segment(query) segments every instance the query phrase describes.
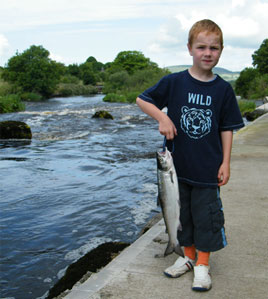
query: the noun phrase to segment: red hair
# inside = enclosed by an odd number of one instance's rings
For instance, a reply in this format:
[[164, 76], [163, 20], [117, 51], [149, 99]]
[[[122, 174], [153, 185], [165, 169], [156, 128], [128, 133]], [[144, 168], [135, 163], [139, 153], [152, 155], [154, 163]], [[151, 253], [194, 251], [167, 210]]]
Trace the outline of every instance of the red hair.
[[222, 31], [218, 25], [214, 22], [208, 19], [204, 19], [195, 23], [192, 27], [189, 32], [188, 39], [188, 44], [191, 46], [194, 40], [200, 32], [206, 32], [207, 34], [212, 33], [214, 33], [219, 36], [221, 46], [223, 49], [223, 36]]

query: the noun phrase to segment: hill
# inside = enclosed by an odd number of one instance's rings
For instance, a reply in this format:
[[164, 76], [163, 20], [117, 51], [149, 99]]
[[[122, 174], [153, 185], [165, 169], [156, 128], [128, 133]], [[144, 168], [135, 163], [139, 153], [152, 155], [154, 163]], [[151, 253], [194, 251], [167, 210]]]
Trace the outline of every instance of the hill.
[[[224, 68], [219, 67], [215, 67], [213, 71], [227, 81], [231, 81], [236, 80], [239, 76], [240, 72], [233, 72]], [[173, 66], [170, 66], [166, 67], [169, 71], [173, 73], [175, 72], [179, 72], [187, 69], [191, 67], [191, 65], [177, 65]]]

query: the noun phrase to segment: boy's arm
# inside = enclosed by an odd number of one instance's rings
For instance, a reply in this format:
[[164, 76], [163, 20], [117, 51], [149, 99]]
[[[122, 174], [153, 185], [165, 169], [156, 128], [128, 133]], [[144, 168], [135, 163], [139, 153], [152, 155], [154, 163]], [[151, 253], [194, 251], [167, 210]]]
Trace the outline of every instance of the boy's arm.
[[226, 185], [230, 177], [230, 168], [231, 152], [232, 146], [233, 132], [231, 131], [222, 131], [221, 133], [221, 137], [223, 152], [223, 161], [219, 169], [218, 174], [218, 186], [221, 186]]
[[138, 105], [143, 112], [150, 116], [157, 121], [158, 121], [159, 125], [159, 132], [166, 137], [167, 140], [172, 140], [177, 134], [177, 130], [174, 124], [168, 116], [153, 104], [150, 103], [143, 100], [138, 97], [136, 100], [137, 105]]

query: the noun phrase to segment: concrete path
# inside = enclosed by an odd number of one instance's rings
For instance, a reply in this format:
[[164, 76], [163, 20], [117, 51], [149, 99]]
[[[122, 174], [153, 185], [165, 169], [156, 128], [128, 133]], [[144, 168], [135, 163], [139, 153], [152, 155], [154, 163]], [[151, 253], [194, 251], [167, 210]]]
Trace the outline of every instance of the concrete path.
[[85, 299], [114, 298], [139, 299], [144, 298], [149, 299], [200, 298], [261, 299], [268, 298], [268, 113], [235, 134], [231, 167], [232, 171], [229, 183], [221, 189], [221, 195], [225, 212], [226, 230], [228, 245], [225, 249], [211, 254], [212, 289], [205, 293], [196, 293], [191, 290], [193, 272], [189, 272], [176, 279], [167, 278], [163, 274], [164, 269], [174, 263], [177, 258], [176, 254], [163, 258], [155, 258], [154, 255], [164, 251], [166, 244], [161, 244], [153, 241], [156, 236], [166, 238], [165, 229], [162, 219], [147, 232], [98, 273], [93, 275], [84, 283], [75, 286], [65, 299]]

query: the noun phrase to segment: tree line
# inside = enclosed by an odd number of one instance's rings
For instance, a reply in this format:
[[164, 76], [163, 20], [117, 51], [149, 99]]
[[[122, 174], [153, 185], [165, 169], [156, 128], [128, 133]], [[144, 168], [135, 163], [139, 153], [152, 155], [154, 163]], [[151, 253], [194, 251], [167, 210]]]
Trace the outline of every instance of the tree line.
[[140, 51], [123, 51], [118, 54], [113, 62], [103, 63], [98, 61], [92, 56], [88, 57], [84, 63], [78, 64], [71, 64], [67, 66], [51, 59], [49, 51], [41, 46], [32, 45], [30, 48], [21, 53], [17, 52], [15, 56], [11, 57], [4, 68], [0, 68], [0, 113], [7, 112], [11, 110], [17, 111], [23, 109], [23, 104], [19, 105], [20, 100], [25, 101], [38, 101], [47, 99], [51, 97], [58, 96], [89, 95], [98, 93], [101, 89], [106, 95], [106, 101], [119, 101], [134, 102], [138, 94], [144, 89], [155, 83], [169, 71], [160, 68]]

